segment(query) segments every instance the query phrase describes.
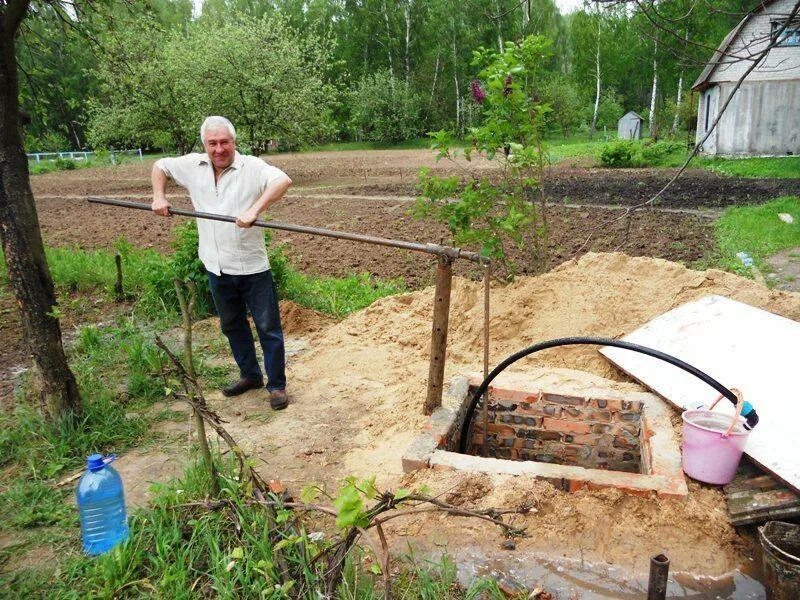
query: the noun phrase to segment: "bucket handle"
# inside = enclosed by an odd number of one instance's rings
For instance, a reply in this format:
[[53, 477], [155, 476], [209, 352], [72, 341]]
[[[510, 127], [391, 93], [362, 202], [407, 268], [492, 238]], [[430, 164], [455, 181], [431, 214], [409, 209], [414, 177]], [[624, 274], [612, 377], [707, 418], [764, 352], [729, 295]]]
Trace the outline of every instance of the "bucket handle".
[[[736, 410], [731, 424], [726, 432], [722, 434], [723, 439], [730, 436], [740, 419], [744, 403], [743, 394], [738, 388], [729, 388], [735, 395], [737, 399]], [[723, 397], [721, 393], [711, 404], [708, 410], [712, 410]]]

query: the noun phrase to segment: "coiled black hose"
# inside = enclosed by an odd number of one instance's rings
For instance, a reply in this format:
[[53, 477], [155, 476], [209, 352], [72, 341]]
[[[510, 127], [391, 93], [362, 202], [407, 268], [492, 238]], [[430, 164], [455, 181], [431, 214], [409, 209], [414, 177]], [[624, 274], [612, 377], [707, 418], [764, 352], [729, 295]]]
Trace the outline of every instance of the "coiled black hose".
[[[477, 403], [495, 377], [512, 364], [524, 357], [539, 351], [560, 346], [575, 345], [596, 345], [617, 347], [637, 352], [657, 358], [669, 363], [695, 376], [711, 386], [735, 405], [738, 401], [736, 394], [705, 373], [693, 366], [677, 358], [662, 352], [636, 344], [619, 340], [594, 337], [568, 337], [542, 342], [528, 347], [506, 358], [491, 371], [476, 390], [471, 400], [461, 427], [459, 449], [461, 453], [467, 453], [468, 439], [467, 433], [471, 423]], [[742, 415], [746, 419], [745, 429], [752, 429], [758, 422], [758, 416], [753, 408], [746, 404], [747, 410], [743, 410]]]

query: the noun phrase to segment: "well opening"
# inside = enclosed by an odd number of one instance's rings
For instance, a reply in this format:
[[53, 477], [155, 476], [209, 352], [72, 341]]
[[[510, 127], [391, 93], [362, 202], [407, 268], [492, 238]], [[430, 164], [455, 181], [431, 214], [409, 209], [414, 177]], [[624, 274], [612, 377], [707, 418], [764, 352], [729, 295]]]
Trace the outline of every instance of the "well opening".
[[[634, 473], [647, 473], [646, 466], [647, 439], [643, 435], [643, 405], [640, 401], [576, 396], [546, 392], [530, 393], [492, 388], [489, 393], [487, 430], [484, 438], [483, 398], [479, 401], [472, 419], [467, 454], [517, 461], [531, 461]], [[467, 398], [472, 398], [478, 386], [470, 386]], [[457, 446], [446, 449], [457, 452]]]
[[554, 373], [541, 370], [530, 374], [500, 374], [489, 389], [487, 443], [484, 455], [483, 406], [479, 403], [473, 414], [466, 453], [459, 452], [462, 427], [470, 402], [483, 378], [478, 374], [454, 377], [447, 392], [449, 403], [433, 412], [423, 429], [402, 454], [402, 465], [405, 472], [428, 468], [507, 475], [530, 476], [548, 481], [558, 488], [567, 491], [613, 487], [638, 495], [656, 494], [662, 497], [685, 497], [688, 492], [681, 468], [681, 452], [671, 422], [671, 411], [661, 400], [649, 393], [614, 389], [599, 378], [589, 382], [585, 373], [564, 370]]

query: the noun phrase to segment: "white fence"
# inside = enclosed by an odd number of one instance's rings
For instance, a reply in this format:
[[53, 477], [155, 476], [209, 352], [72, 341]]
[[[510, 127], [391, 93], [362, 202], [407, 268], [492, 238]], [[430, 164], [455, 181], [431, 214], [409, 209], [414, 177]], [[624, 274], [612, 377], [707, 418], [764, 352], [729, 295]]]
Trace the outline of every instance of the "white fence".
[[[27, 153], [28, 160], [34, 160], [38, 164], [43, 160], [54, 160], [60, 158], [65, 158], [73, 160], [86, 160], [95, 154], [93, 151], [65, 151], [61, 152]], [[111, 164], [117, 164], [116, 155], [122, 155], [131, 154], [138, 157], [141, 162], [143, 160], [142, 149], [138, 148], [139, 149], [109, 151], [110, 160]]]

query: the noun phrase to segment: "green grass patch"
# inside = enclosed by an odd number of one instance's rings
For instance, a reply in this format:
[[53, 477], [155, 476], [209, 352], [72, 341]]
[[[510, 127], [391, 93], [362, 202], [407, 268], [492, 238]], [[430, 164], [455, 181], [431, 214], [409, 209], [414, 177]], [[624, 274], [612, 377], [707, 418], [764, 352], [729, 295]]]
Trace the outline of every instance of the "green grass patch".
[[[800, 197], [792, 196], [777, 199], [762, 205], [735, 207], [729, 207], [716, 223], [715, 227], [719, 256], [719, 263], [722, 268], [744, 275], [749, 275], [749, 271], [736, 256], [736, 252], [746, 252], [754, 259], [756, 266], [762, 267], [764, 259], [779, 251], [800, 245]], [[794, 219], [794, 224], [787, 224], [778, 218], [778, 213], [789, 213]]]
[[[203, 317], [212, 314], [213, 306], [205, 269], [197, 256], [198, 237], [195, 221], [189, 221], [175, 228], [174, 250], [168, 257], [152, 250], [136, 248], [122, 239], [117, 242], [116, 250], [122, 257], [123, 285], [125, 293], [134, 299], [135, 312], [156, 324], [167, 326], [177, 321], [179, 308], [173, 282], [175, 278], [194, 281], [197, 291], [196, 317]], [[324, 277], [302, 274], [291, 265], [281, 247], [269, 247], [270, 260], [280, 297], [339, 318], [367, 306], [379, 298], [407, 291], [401, 279], [382, 281], [365, 274], [354, 274], [344, 278]], [[48, 248], [46, 254], [54, 282], [59, 292], [87, 292], [100, 289], [111, 297], [116, 279], [114, 253], [103, 250], [88, 251], [77, 248]], [[0, 263], [0, 283], [7, 283], [5, 261]], [[270, 244], [269, 232], [265, 232], [266, 244]]]
[[[97, 167], [103, 167], [116, 166], [127, 163], [140, 161], [138, 154], [129, 152], [123, 153], [116, 152], [112, 155], [108, 150], [97, 150], [92, 155], [85, 158], [81, 155], [74, 158], [66, 157], [59, 157], [51, 159], [45, 159], [38, 162], [33, 158], [29, 158], [28, 166], [29, 172], [32, 175], [48, 173], [58, 171], [65, 171]], [[77, 152], [74, 154], [81, 154]]]
[[[150, 507], [135, 511], [130, 517], [130, 538], [110, 552], [95, 558], [79, 555], [77, 523], [68, 519], [74, 529], [74, 539], [58, 565], [23, 569], [0, 575], [0, 587], [14, 597], [81, 598], [207, 598], [287, 598], [289, 589], [280, 587], [275, 555], [269, 533], [273, 529], [263, 508], [245, 500], [247, 493], [235, 479], [232, 464], [217, 457], [216, 463], [221, 465], [222, 497], [231, 501], [222, 509], [210, 510], [200, 505], [210, 488], [206, 470], [198, 464], [189, 468], [181, 480], [154, 486], [156, 493]], [[394, 598], [452, 600], [482, 598], [492, 600], [504, 598], [496, 583], [481, 579], [465, 590], [457, 584], [455, 565], [448, 559], [432, 563], [409, 557], [397, 562], [393, 579]], [[317, 590], [323, 590], [322, 563], [312, 559], [328, 542], [329, 532], [321, 539], [309, 536], [304, 520], [287, 510], [279, 510], [277, 518], [283, 556], [296, 576], [289, 587], [295, 592], [306, 590], [300, 597], [318, 598]], [[356, 548], [347, 559], [345, 577], [335, 597], [341, 600], [377, 600], [384, 597], [378, 576], [364, 562], [364, 551]], [[51, 506], [53, 515], [60, 515], [59, 509]]]
[[152, 402], [164, 397], [164, 385], [160, 377], [161, 367], [164, 360], [158, 348], [127, 318], [115, 326], [101, 330], [95, 327], [84, 327], [70, 353], [70, 363], [82, 394], [85, 413], [79, 418], [66, 419], [53, 423], [45, 422], [36, 407], [24, 399], [18, 401], [13, 412], [0, 413], [0, 467], [10, 467], [12, 473], [23, 474], [32, 480], [49, 480], [68, 470], [80, 467], [87, 455], [96, 452], [119, 452], [146, 438], [148, 423], [143, 415]]
[[368, 306], [379, 298], [407, 291], [401, 279], [384, 281], [376, 279], [368, 274], [352, 274], [344, 278], [322, 277], [303, 274], [291, 267], [280, 246], [270, 253], [270, 263], [281, 297], [305, 306], [339, 318]]
[[720, 157], [710, 158], [701, 158], [698, 162], [698, 166], [725, 175], [750, 178], [800, 178], [800, 155], [790, 157], [761, 157], [739, 158], [724, 158]]
[[571, 158], [578, 158], [595, 155], [598, 149], [604, 142], [599, 140], [591, 141], [558, 142], [554, 141], [545, 144], [545, 153], [548, 164], [555, 164]]
[[391, 144], [376, 142], [360, 141], [336, 142], [303, 148], [301, 152], [340, 151], [354, 151], [395, 149], [399, 150], [410, 149], [430, 149], [431, 142], [428, 137], [408, 140], [395, 144]]

